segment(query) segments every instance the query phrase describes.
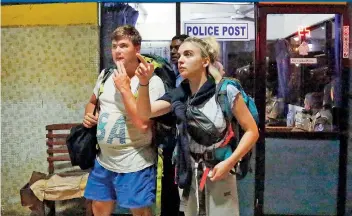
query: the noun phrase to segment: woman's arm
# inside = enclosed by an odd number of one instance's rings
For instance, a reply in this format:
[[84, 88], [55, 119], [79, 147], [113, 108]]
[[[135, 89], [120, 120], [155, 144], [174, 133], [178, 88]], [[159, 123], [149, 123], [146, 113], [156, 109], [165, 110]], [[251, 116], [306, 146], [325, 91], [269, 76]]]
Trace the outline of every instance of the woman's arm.
[[240, 140], [240, 141], [236, 149], [228, 160], [232, 167], [247, 153], [251, 150], [258, 139], [259, 137], [259, 133], [258, 128], [252, 116], [245, 103], [241, 94], [238, 94], [235, 98], [234, 105], [232, 111], [233, 114], [237, 120], [237, 121], [245, 132]]
[[[151, 103], [149, 97], [149, 90], [144, 86], [140, 86], [138, 91], [137, 106], [137, 110], [140, 117], [145, 120], [155, 117], [163, 115], [171, 111], [171, 105], [169, 102], [162, 100], [158, 100]], [[146, 89], [148, 90], [143, 90]]]
[[237, 147], [230, 157], [216, 165], [212, 171], [211, 181], [215, 181], [220, 180], [226, 177], [229, 172], [244, 155], [250, 151], [256, 142], [259, 137], [259, 134], [257, 126], [241, 95], [242, 94], [237, 94], [234, 100], [232, 111], [233, 114], [242, 128], [245, 132], [240, 141]]
[[154, 71], [154, 67], [153, 64], [147, 63], [141, 55], [137, 53], [137, 56], [140, 61], [140, 63], [135, 73], [139, 80], [140, 85], [138, 90], [137, 105], [137, 110], [140, 117], [144, 120], [148, 120], [153, 117], [161, 116], [171, 111], [171, 105], [168, 101], [158, 100], [151, 103], [149, 95], [149, 83]]

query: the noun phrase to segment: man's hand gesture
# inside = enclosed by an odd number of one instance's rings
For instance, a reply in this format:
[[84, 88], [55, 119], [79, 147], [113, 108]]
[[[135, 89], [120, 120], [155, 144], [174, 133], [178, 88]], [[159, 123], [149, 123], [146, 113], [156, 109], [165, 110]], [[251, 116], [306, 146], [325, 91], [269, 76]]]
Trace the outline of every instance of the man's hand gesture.
[[112, 78], [114, 82], [115, 88], [120, 92], [126, 91], [130, 90], [130, 79], [126, 72], [126, 70], [122, 62], [117, 61], [116, 63], [117, 69], [114, 70], [114, 73]]

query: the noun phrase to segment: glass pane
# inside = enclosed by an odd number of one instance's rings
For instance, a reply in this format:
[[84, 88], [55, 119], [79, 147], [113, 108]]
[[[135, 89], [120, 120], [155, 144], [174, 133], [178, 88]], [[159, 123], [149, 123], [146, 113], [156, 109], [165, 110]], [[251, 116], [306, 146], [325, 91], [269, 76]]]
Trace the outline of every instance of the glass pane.
[[136, 28], [141, 34], [144, 41], [166, 41], [170, 42], [172, 37], [176, 34], [176, 3], [135, 3], [134, 6], [139, 12], [139, 17], [136, 24]]
[[[255, 31], [254, 26], [254, 5], [249, 3], [181, 3], [181, 33], [196, 36], [202, 38], [210, 36], [215, 36], [220, 44], [221, 50], [220, 61], [223, 65], [225, 70], [226, 76], [234, 77], [240, 80], [246, 92], [252, 96], [254, 96], [254, 73], [253, 69], [254, 55], [254, 45], [255, 47], [254, 35]], [[190, 31], [186, 30], [188, 25], [194, 28]], [[242, 37], [242, 27], [246, 36]], [[218, 29], [217, 35], [215, 31], [211, 31], [213, 29]], [[238, 33], [236, 36], [236, 27], [238, 27]], [[211, 30], [206, 31], [207, 28]]]
[[318, 132], [323, 131], [328, 132], [337, 130], [338, 120], [335, 116], [335, 110], [339, 106], [340, 76], [339, 62], [335, 62], [335, 57], [340, 52], [334, 48], [335, 44], [340, 42], [332, 39], [336, 32], [334, 28], [335, 14], [288, 14], [274, 15], [270, 14], [267, 18], [267, 53], [266, 62], [267, 76], [266, 80], [267, 84], [266, 95], [266, 125], [267, 131], [276, 130], [279, 126], [286, 131], [303, 131]]
[[265, 162], [264, 205], [263, 210], [265, 214], [276, 215], [336, 215], [336, 210], [338, 182], [339, 146], [340, 144], [338, 140], [305, 140], [265, 138]]
[[122, 3], [114, 2], [112, 3], [102, 3], [101, 24], [102, 28], [101, 29], [100, 35], [102, 39], [103, 56], [101, 60], [101, 68], [106, 68], [113, 64], [111, 56], [111, 42], [110, 35], [117, 27], [125, 24], [129, 24], [135, 26], [142, 36], [142, 41], [141, 52], [144, 54], [155, 54], [167, 59], [169, 59], [169, 45], [172, 38], [176, 33], [176, 3]]
[[[181, 3], [181, 33], [203, 38], [210, 36], [216, 37], [221, 49], [220, 62], [223, 64], [226, 75], [239, 79], [245, 90], [248, 94], [254, 96], [254, 73], [253, 68], [254, 62], [255, 34], [254, 25], [254, 5], [247, 3]], [[251, 161], [252, 172], [248, 173], [245, 178], [237, 182], [240, 205], [240, 216], [250, 216], [254, 215], [254, 191], [255, 175], [254, 171], [255, 165], [255, 153], [253, 153]], [[188, 26], [192, 29], [187, 29]], [[243, 27], [243, 32], [241, 31]]]

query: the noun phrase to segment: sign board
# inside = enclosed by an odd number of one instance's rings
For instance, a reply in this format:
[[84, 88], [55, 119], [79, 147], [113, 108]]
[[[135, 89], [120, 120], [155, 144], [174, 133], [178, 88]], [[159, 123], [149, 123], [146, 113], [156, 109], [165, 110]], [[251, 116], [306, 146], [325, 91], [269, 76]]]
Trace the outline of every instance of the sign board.
[[248, 23], [193, 23], [185, 22], [184, 25], [184, 34], [201, 38], [203, 38], [211, 36], [215, 37], [217, 40], [222, 41], [247, 41], [249, 40], [248, 29]]
[[317, 64], [317, 58], [290, 58], [290, 63], [293, 64]]
[[343, 40], [343, 58], [349, 58], [349, 26], [343, 26], [343, 38], [342, 36]]

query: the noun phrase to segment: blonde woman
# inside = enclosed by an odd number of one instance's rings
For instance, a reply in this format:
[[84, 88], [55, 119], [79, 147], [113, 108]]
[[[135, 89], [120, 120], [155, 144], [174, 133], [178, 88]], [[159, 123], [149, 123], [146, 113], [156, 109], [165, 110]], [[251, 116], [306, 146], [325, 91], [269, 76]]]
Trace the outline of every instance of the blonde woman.
[[[135, 75], [139, 78], [140, 85], [138, 94], [137, 107], [140, 117], [145, 120], [173, 112], [177, 119], [178, 134], [177, 155], [177, 183], [182, 190], [182, 198], [185, 205], [185, 215], [189, 216], [200, 215], [214, 216], [223, 215], [239, 215], [239, 211], [236, 181], [236, 176], [228, 174], [236, 163], [253, 147], [259, 136], [256, 124], [237, 88], [229, 85], [227, 89], [228, 98], [231, 103], [232, 113], [245, 132], [235, 150], [230, 157], [214, 165], [208, 176], [202, 173], [207, 166], [207, 155], [214, 149], [219, 147], [226, 137], [226, 121], [219, 105], [215, 99], [216, 80], [209, 74], [209, 70], [220, 73], [214, 66], [217, 60], [218, 53], [211, 44], [199, 38], [189, 37], [183, 42], [178, 51], [180, 57], [178, 61], [178, 68], [181, 76], [185, 79], [179, 87], [167, 93], [157, 101], [151, 103], [149, 97], [149, 82], [153, 73], [153, 66], [144, 61], [139, 55], [140, 63]], [[214, 134], [220, 134], [222, 137], [208, 136], [205, 130], [203, 135], [197, 137], [198, 133], [192, 133], [191, 126], [189, 118], [193, 111], [204, 116], [215, 129]]]

